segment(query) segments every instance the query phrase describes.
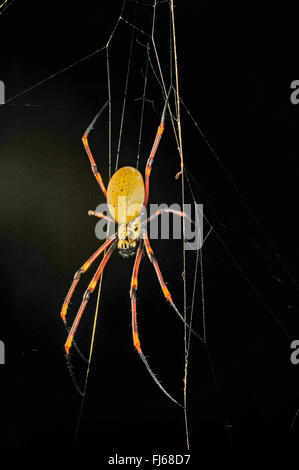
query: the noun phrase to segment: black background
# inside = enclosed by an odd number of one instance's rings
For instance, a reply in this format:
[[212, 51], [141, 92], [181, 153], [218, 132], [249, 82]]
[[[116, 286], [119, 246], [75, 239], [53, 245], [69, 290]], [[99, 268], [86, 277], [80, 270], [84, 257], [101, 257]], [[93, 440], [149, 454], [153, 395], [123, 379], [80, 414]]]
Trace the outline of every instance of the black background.
[[[235, 8], [204, 2], [178, 2], [175, 10], [181, 97], [218, 154], [219, 164], [183, 110], [182, 119], [185, 161], [196, 200], [204, 204], [205, 217], [214, 228], [203, 251], [206, 321], [208, 348], [218, 383], [217, 387], [207, 351], [198, 341], [192, 340], [189, 369], [188, 406], [192, 459], [212, 450], [221, 455], [231, 450], [276, 452], [298, 445], [298, 422], [287, 437], [298, 404], [298, 369], [290, 363], [290, 342], [298, 337], [298, 291], [295, 284], [298, 273], [297, 180], [299, 107], [290, 104], [290, 83], [298, 78], [295, 39], [296, 23], [287, 7], [266, 9], [252, 5]], [[74, 273], [100, 244], [94, 233], [95, 221], [86, 214], [104, 199], [94, 179], [81, 142], [82, 134], [107, 97], [105, 50], [18, 96], [13, 97], [104, 45], [118, 17], [122, 2], [86, 2], [64, 7], [36, 2], [15, 2], [0, 15], [0, 31], [2, 47], [0, 77], [6, 85], [6, 104], [0, 108], [1, 202], [1, 321], [0, 338], [6, 345], [6, 365], [1, 367], [1, 448], [5, 450], [72, 449], [81, 404], [68, 373], [64, 357], [65, 330], [58, 314]], [[96, 450], [101, 461], [114, 454], [148, 456], [152, 453], [185, 452], [184, 414], [161, 393], [146, 372], [132, 345], [129, 292], [130, 276], [133, 260], [125, 260], [115, 254], [105, 272], [95, 344], [76, 448]], [[143, 258], [138, 295], [139, 327], [143, 350], [162, 383], [173, 395], [182, 400], [184, 349], [182, 325], [164, 301], [151, 264]], [[150, 202], [180, 202], [181, 182], [174, 178], [180, 168], [169, 121], [152, 172]], [[140, 104], [132, 99], [142, 95], [142, 65], [136, 59], [128, 96], [134, 113], [126, 115], [120, 165], [135, 163]], [[152, 244], [175, 301], [183, 310], [181, 242], [160, 240]], [[120, 106], [126, 68], [131, 29], [122, 23], [111, 46], [112, 101]], [[149, 103], [140, 164], [143, 169], [160, 117], [163, 102], [154, 85], [149, 98], [154, 100], [154, 109]], [[89, 139], [104, 181], [108, 182], [107, 114]], [[168, 29], [166, 4], [160, 4], [156, 35], [162, 64], [167, 71]], [[78, 342], [87, 354], [95, 304], [93, 299], [78, 330]], [[127, 17], [146, 29], [151, 8], [129, 2]], [[198, 281], [194, 326], [202, 333], [200, 285]], [[189, 307], [195, 253], [187, 253]], [[88, 279], [84, 279], [72, 303], [70, 315], [74, 315]], [[78, 380], [82, 383], [86, 366], [74, 358]], [[132, 8], [137, 5], [138, 13], [135, 19]]]

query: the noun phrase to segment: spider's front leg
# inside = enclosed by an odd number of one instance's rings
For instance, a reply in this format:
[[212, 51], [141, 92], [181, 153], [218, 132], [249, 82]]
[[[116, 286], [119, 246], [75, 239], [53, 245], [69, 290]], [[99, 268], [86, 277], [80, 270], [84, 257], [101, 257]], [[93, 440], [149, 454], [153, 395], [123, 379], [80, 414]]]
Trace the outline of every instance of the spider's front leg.
[[106, 199], [107, 197], [107, 192], [100, 173], [99, 172], [91, 151], [89, 146], [88, 137], [88, 136], [94, 125], [96, 121], [100, 116], [107, 106], [108, 105], [108, 101], [107, 101], [100, 110], [86, 130], [82, 138], [82, 141], [90, 161], [92, 171]]
[[170, 88], [167, 97], [165, 101], [164, 107], [162, 112], [161, 119], [156, 135], [146, 166], [145, 173], [145, 191], [144, 206], [146, 207], [148, 202], [149, 194], [149, 182], [151, 171], [153, 161], [158, 147], [164, 130], [165, 117], [171, 89], [171, 86]]

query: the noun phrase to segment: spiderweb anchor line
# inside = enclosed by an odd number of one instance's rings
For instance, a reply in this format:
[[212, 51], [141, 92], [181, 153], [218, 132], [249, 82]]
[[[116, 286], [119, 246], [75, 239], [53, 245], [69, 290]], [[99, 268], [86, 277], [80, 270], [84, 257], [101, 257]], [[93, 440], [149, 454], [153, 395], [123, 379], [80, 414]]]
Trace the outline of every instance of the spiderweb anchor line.
[[[174, 59], [175, 89], [176, 119], [177, 118], [178, 145], [181, 167], [180, 171], [181, 175], [181, 191], [182, 207], [185, 208], [185, 197], [184, 174], [184, 163], [183, 152], [182, 135], [180, 111], [179, 79], [178, 74], [178, 64], [176, 42], [175, 21], [173, 0], [170, 1], [172, 35], [172, 43]], [[184, 386], [183, 390], [184, 396], [184, 418], [185, 422], [186, 444], [188, 451], [190, 448], [190, 444], [187, 409], [187, 390], [188, 368], [188, 361], [191, 338], [187, 338], [187, 329], [185, 324], [184, 326], [184, 340], [185, 358], [184, 375], [183, 382]], [[187, 321], [187, 303], [186, 280], [186, 267], [185, 244], [185, 235], [186, 231], [185, 224], [185, 220], [183, 220], [183, 238], [182, 243], [183, 265], [183, 284], [184, 320]]]

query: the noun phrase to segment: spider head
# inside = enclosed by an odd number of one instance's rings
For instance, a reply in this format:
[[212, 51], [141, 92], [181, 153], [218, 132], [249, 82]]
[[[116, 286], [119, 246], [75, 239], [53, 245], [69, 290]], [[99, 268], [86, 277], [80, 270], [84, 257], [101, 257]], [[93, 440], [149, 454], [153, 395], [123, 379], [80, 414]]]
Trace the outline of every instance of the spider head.
[[136, 218], [130, 221], [127, 225], [123, 224], [119, 224], [118, 229], [118, 247], [120, 255], [124, 257], [128, 257], [134, 255], [136, 250], [137, 242], [140, 236], [141, 226], [140, 218], [136, 216]]

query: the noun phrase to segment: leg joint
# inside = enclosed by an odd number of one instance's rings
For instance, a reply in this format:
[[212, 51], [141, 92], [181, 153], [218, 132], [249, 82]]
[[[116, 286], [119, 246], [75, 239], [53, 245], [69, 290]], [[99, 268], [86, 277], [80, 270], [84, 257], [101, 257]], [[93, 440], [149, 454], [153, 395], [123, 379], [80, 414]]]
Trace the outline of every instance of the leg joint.
[[136, 298], [137, 286], [135, 285], [133, 286], [131, 286], [130, 293], [130, 297], [132, 300], [136, 300]]
[[98, 172], [96, 164], [91, 164], [92, 171], [95, 176]]
[[83, 301], [88, 301], [93, 291], [91, 288], [88, 288], [85, 293], [83, 297]]
[[81, 268], [75, 273], [74, 278], [74, 280], [79, 280], [83, 271], [82, 272], [82, 268]]
[[156, 262], [156, 258], [154, 254], [152, 253], [154, 252], [148, 252], [148, 254], [150, 261], [152, 264], [156, 264], [157, 260]]

